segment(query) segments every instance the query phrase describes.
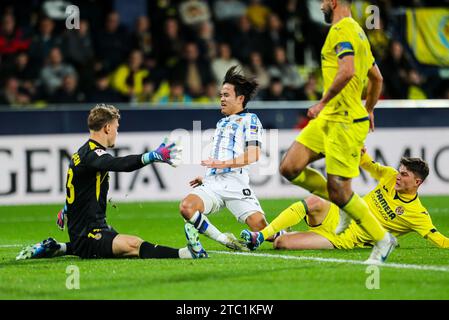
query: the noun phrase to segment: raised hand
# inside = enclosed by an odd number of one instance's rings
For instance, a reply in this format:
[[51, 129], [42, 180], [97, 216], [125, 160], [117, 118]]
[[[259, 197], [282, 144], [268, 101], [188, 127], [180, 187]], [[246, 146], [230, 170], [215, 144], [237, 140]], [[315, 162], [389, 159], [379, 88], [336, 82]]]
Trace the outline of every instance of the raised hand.
[[307, 116], [311, 119], [312, 119], [316, 118], [325, 106], [322, 102], [318, 102], [318, 103], [314, 105], [308, 109]]
[[169, 139], [165, 138], [163, 143], [155, 150], [146, 153], [142, 155], [142, 163], [147, 164], [154, 162], [162, 162], [167, 163], [174, 167], [177, 167], [175, 162], [179, 161], [181, 157], [181, 153], [182, 149], [174, 143], [168, 145], [168, 140]]
[[199, 176], [189, 182], [190, 186], [194, 188], [199, 186], [203, 184], [202, 183], [203, 177]]

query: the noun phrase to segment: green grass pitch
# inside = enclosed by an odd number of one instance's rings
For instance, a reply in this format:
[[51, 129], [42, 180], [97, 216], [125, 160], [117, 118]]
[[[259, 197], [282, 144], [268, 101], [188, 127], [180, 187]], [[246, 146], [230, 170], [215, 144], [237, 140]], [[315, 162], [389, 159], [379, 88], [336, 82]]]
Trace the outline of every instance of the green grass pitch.
[[[60, 241], [68, 241], [67, 233], [58, 230], [55, 223], [56, 213], [60, 208], [56, 205], [38, 205], [34, 206], [0, 206], [0, 299], [164, 299], [175, 300], [218, 299], [229, 300], [254, 299], [258, 300], [277, 299], [449, 299], [449, 251], [434, 247], [414, 233], [399, 239], [400, 246], [390, 258], [389, 263], [395, 264], [396, 268], [384, 267], [379, 268], [379, 289], [366, 288], [367, 279], [374, 273], [367, 273], [367, 266], [339, 260], [354, 260], [363, 261], [370, 253], [370, 249], [360, 249], [349, 251], [326, 250], [288, 251], [273, 250], [270, 243], [265, 243], [252, 255], [224, 254], [216, 251], [231, 251], [202, 236], [202, 243], [210, 253], [210, 259], [194, 260], [146, 260], [134, 259], [82, 260], [76, 257], [62, 257], [51, 259], [16, 261], [15, 257], [22, 245], [34, 243], [51, 236]], [[147, 203], [117, 204], [108, 208], [108, 222], [121, 233], [137, 235], [148, 241], [175, 247], [184, 246], [183, 221], [178, 212], [178, 202], [148, 202]], [[422, 201], [429, 210], [437, 229], [444, 234], [449, 236], [449, 197], [423, 197]], [[212, 222], [223, 231], [230, 231], [237, 235], [243, 227], [225, 210], [211, 217]], [[266, 200], [261, 202], [270, 221], [294, 200]], [[80, 289], [66, 289], [67, 269], [72, 264], [79, 268]], [[302, 223], [294, 228], [303, 231], [306, 226]], [[410, 265], [425, 266], [421, 270]], [[325, 258], [322, 262], [314, 258]], [[430, 266], [441, 266], [434, 270]]]

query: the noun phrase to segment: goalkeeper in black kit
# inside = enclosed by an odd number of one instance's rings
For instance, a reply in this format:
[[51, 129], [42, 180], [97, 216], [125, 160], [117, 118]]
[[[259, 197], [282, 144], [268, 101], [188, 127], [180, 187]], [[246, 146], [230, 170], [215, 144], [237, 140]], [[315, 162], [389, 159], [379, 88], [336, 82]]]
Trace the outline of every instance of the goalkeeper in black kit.
[[66, 243], [59, 243], [51, 238], [47, 239], [40, 243], [26, 247], [19, 254], [16, 259], [41, 258], [46, 258], [64, 255], [75, 255], [85, 259], [96, 258], [132, 257], [149, 258], [206, 258], [207, 254], [199, 242], [198, 235], [193, 227], [185, 229], [188, 242], [187, 247], [178, 249], [152, 244], [136, 236], [120, 234], [106, 223], [107, 196], [109, 188], [109, 171], [118, 172], [129, 172], [137, 170], [153, 162], [163, 162], [173, 165], [172, 161], [179, 152], [174, 143], [169, 145], [162, 143], [157, 150], [138, 155], [131, 155], [123, 157], [115, 157], [106, 152], [107, 148], [113, 148], [117, 137], [120, 116], [119, 110], [111, 105], [99, 104], [90, 111], [87, 122], [90, 132], [90, 138], [77, 152], [72, 155], [67, 174], [66, 191], [66, 202], [64, 208], [58, 215], [58, 223], [62, 228], [66, 217], [70, 241]]

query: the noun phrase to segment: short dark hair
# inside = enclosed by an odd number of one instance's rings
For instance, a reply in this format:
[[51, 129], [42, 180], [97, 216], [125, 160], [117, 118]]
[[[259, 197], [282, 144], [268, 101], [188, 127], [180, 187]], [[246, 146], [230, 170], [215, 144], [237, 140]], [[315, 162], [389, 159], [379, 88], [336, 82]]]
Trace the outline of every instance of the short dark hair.
[[258, 87], [258, 83], [253, 79], [246, 78], [237, 71], [237, 66], [232, 66], [227, 72], [224, 78], [223, 85], [227, 83], [234, 85], [236, 96], [244, 95], [243, 108], [245, 108], [247, 103], [249, 102], [254, 95]]
[[427, 162], [420, 158], [402, 157], [400, 163], [402, 165], [408, 170], [412, 172], [417, 176], [423, 181], [425, 180], [429, 173], [429, 167], [427, 163]]
[[88, 128], [93, 131], [97, 131], [101, 130], [104, 126], [115, 119], [119, 120], [120, 116], [119, 109], [112, 105], [108, 105], [103, 103], [96, 105], [92, 110], [91, 108], [88, 118]]

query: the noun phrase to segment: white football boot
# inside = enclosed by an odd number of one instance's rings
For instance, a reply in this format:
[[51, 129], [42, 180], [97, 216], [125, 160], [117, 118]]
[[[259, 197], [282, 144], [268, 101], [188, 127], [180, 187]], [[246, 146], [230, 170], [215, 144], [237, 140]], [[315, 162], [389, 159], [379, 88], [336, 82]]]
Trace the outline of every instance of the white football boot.
[[378, 265], [384, 263], [392, 252], [398, 245], [398, 242], [396, 238], [391, 233], [387, 232], [387, 234], [388, 240], [386, 241], [382, 240], [377, 242], [374, 246], [371, 253], [369, 258], [364, 262], [365, 264], [374, 265]]

